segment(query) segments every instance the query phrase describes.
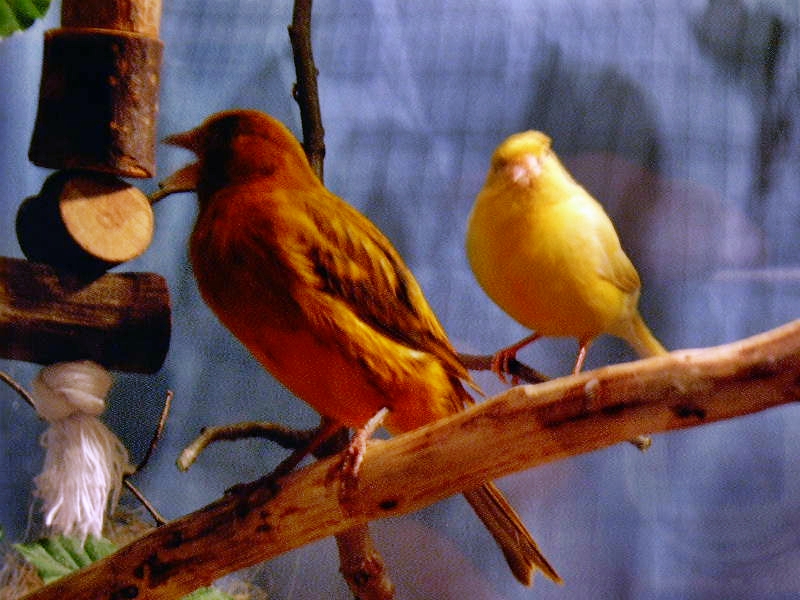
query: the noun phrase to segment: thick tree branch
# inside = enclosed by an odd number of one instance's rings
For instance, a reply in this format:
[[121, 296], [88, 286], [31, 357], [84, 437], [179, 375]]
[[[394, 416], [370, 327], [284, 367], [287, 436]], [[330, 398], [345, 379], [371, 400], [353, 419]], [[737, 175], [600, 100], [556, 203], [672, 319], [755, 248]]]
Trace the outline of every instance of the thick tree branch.
[[800, 320], [737, 343], [706, 349], [678, 351], [666, 356], [608, 367], [540, 384], [516, 387], [469, 410], [391, 440], [371, 442], [358, 476], [359, 493], [351, 496], [345, 511], [340, 504], [337, 471], [340, 460], [334, 456], [283, 478], [280, 490], [274, 498], [268, 486], [252, 485], [152, 532], [106, 559], [29, 596], [29, 600], [136, 598], [140, 600], [174, 599], [225, 574], [374, 519], [411, 512], [487, 480], [624, 441], [639, 435], [695, 426], [744, 415], [800, 400]]

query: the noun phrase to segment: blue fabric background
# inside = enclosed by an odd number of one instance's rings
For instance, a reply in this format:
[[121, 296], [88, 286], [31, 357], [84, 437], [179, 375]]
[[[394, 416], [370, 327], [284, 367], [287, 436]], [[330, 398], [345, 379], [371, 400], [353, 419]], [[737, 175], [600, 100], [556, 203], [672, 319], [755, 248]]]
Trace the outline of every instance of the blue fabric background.
[[[486, 299], [467, 267], [463, 247], [466, 219], [495, 145], [510, 133], [529, 128], [545, 129], [575, 175], [606, 205], [643, 280], [642, 311], [657, 335], [670, 349], [714, 345], [750, 335], [800, 316], [800, 178], [797, 167], [800, 156], [800, 8], [795, 0], [574, 1], [333, 0], [315, 5], [313, 39], [320, 80], [327, 147], [326, 183], [377, 222], [404, 255], [459, 350], [488, 353], [527, 334]], [[800, 409], [788, 406], [746, 418], [657, 437], [646, 455], [625, 444], [509, 477], [499, 482], [567, 583], [562, 589], [540, 578], [533, 593], [515, 584], [495, 546], [460, 497], [412, 515], [373, 524], [400, 598], [800, 598]], [[166, 364], [156, 377], [119, 374], [107, 419], [137, 457], [142, 457], [167, 387], [176, 391], [175, 403], [164, 441], [138, 484], [168, 517], [177, 517], [218, 497], [231, 484], [257, 477], [279, 461], [280, 452], [261, 442], [222, 444], [208, 451], [190, 472], [180, 475], [173, 465], [178, 452], [204, 425], [251, 419], [273, 420], [297, 426], [315, 425], [316, 415], [272, 381], [201, 303], [188, 265], [186, 244], [197, 206], [193, 197], [185, 194], [158, 204], [156, 237], [147, 254], [117, 270], [157, 271], [168, 279], [174, 303], [173, 341]], [[286, 30], [292, 3], [249, 0], [172, 0], [165, 2], [161, 33], [166, 46], [162, 76], [160, 134], [185, 130], [215, 111], [235, 107], [260, 107], [300, 131], [298, 113], [289, 92], [295, 79]], [[38, 191], [47, 171], [29, 165], [26, 157], [37, 101], [43, 31], [58, 24], [58, 5], [43, 23], [0, 44], [0, 255], [21, 256], [13, 226], [18, 204]], [[10, 390], [0, 386], [0, 522], [11, 540], [24, 536], [33, 479], [44, 457], [36, 439], [45, 426]], [[272, 598], [349, 598], [330, 539], [270, 561], [254, 574]], [[576, 352], [573, 340], [546, 340], [524, 351], [519, 358], [550, 374], [567, 374]], [[605, 338], [591, 350], [586, 368], [634, 358], [624, 344]], [[165, 176], [190, 158], [180, 150], [161, 147], [158, 175]], [[37, 366], [0, 360], [0, 367], [27, 385]], [[504, 389], [491, 376], [480, 374], [478, 380], [490, 393]]]

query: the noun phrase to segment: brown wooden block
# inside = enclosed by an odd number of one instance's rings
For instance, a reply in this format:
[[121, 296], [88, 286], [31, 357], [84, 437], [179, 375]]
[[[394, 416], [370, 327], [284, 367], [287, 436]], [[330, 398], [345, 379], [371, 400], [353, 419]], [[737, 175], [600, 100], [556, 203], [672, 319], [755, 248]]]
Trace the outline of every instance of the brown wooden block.
[[29, 152], [30, 161], [40, 166], [52, 168], [77, 168], [106, 172], [125, 177], [152, 177], [155, 171], [156, 126], [158, 107], [159, 76], [163, 45], [161, 41], [141, 34], [86, 28], [62, 28], [46, 32], [38, 112]]
[[51, 266], [0, 256], [0, 357], [44, 364], [57, 362], [87, 359], [95, 361], [109, 369], [132, 372], [153, 373], [159, 370], [168, 352], [171, 329], [171, 312], [169, 292], [164, 278], [155, 273], [130, 273], [108, 274], [88, 283], [76, 276], [57, 271]]
[[124, 31], [143, 34], [153, 38], [158, 38], [161, 12], [161, 0], [62, 0], [62, 8], [61, 21], [62, 27], [88, 27]]

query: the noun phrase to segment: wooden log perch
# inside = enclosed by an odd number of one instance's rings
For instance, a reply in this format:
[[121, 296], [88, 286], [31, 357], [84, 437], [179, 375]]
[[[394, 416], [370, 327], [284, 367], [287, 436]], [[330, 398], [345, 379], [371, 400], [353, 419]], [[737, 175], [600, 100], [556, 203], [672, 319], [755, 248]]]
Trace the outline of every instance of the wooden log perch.
[[171, 317], [169, 292], [164, 277], [151, 273], [106, 274], [90, 284], [72, 275], [59, 272], [49, 266], [18, 259], [0, 257], [0, 357], [46, 364], [61, 361], [91, 359], [112, 370], [154, 373], [162, 366], [169, 346]]
[[162, 5], [161, 0], [62, 0], [61, 15], [61, 26], [67, 28], [79, 28], [83, 27], [124, 31], [135, 33], [140, 33], [157, 40], [159, 34]]
[[62, 4], [62, 28], [46, 31], [38, 111], [29, 153], [30, 160], [37, 165], [52, 168], [70, 168], [94, 170], [126, 177], [152, 177], [155, 171], [156, 128], [160, 72], [163, 44], [158, 38], [161, 0], [65, 0]]
[[469, 410], [391, 440], [371, 442], [359, 474], [357, 492], [345, 507], [340, 504], [337, 457], [316, 463], [283, 479], [276, 496], [268, 485], [252, 484], [145, 536], [110, 557], [28, 596], [28, 600], [86, 600], [131, 598], [157, 600], [177, 598], [226, 574], [371, 520], [414, 511], [488, 479], [622, 442], [638, 435], [691, 427], [752, 413], [800, 399], [800, 320], [743, 341], [714, 348], [678, 351], [665, 356], [608, 367], [536, 385], [518, 386]]

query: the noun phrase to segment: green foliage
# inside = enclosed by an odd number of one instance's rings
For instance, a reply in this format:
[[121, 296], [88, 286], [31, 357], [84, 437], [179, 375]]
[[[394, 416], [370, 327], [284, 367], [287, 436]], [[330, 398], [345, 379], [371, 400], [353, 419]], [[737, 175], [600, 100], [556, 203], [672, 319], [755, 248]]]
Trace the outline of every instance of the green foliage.
[[0, 38], [6, 37], [17, 31], [23, 30], [28, 28], [38, 19], [45, 15], [50, 5], [51, 0], [0, 0]]
[[108, 540], [89, 537], [84, 544], [73, 538], [60, 536], [23, 544], [15, 544], [14, 547], [35, 569], [46, 585], [73, 571], [84, 567], [101, 558], [114, 552], [115, 546]]
[[[14, 548], [33, 566], [44, 583], [48, 584], [74, 571], [82, 568], [113, 553], [116, 549], [113, 543], [106, 539], [90, 537], [82, 544], [76, 539], [63, 536], [59, 536], [48, 539], [41, 539], [34, 542], [22, 544], [15, 544]], [[185, 596], [182, 600], [233, 600], [233, 597], [213, 588], [201, 588]]]
[[201, 588], [183, 597], [182, 600], [233, 600], [233, 597], [214, 588], [209, 587], [207, 588]]

